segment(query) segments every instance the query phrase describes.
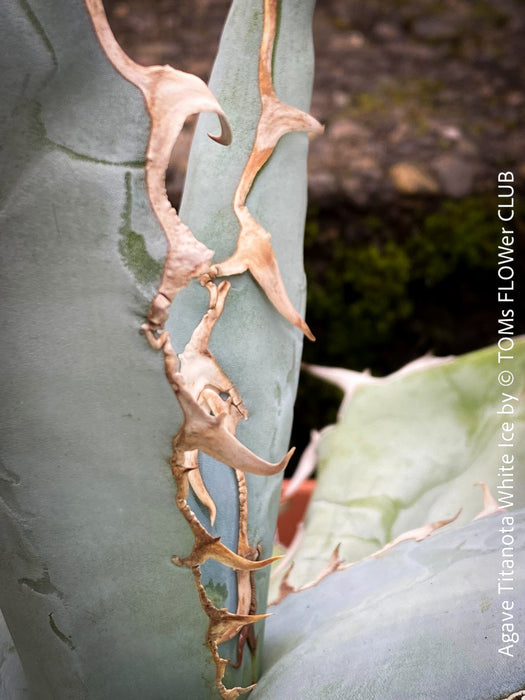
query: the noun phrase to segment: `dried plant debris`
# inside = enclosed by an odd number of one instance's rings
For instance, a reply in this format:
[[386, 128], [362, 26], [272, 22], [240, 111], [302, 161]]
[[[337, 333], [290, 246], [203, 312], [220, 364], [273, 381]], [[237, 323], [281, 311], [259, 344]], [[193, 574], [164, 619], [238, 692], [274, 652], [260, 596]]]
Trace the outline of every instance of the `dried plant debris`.
[[[272, 60], [277, 24], [278, 0], [264, 0], [263, 30], [259, 56], [258, 82], [262, 108], [254, 143], [234, 195], [233, 208], [240, 226], [237, 250], [224, 262], [212, 264], [213, 252], [198, 240], [182, 221], [168, 200], [165, 184], [166, 171], [172, 149], [187, 117], [198, 112], [210, 111], [217, 113], [221, 127], [220, 135], [210, 137], [225, 146], [231, 142], [231, 131], [223, 110], [205, 83], [195, 76], [164, 66], [144, 67], [131, 60], [117, 43], [108, 24], [101, 0], [84, 0], [97, 36], [107, 57], [121, 75], [141, 90], [151, 121], [151, 127], [146, 156], [146, 187], [151, 206], [166, 236], [168, 250], [158, 291], [152, 302], [142, 329], [150, 345], [163, 353], [165, 373], [183, 411], [183, 425], [173, 439], [170, 464], [177, 489], [176, 503], [194, 535], [193, 549], [186, 557], [172, 556], [173, 563], [192, 569], [201, 605], [210, 621], [206, 641], [215, 661], [217, 687], [222, 698], [235, 698], [253, 688], [225, 688], [223, 681], [226, 665], [240, 667], [245, 642], [253, 654], [256, 646], [253, 623], [267, 616], [257, 614], [257, 595], [253, 572], [269, 565], [279, 557], [261, 559], [261, 547], [248, 541], [248, 498], [245, 472], [267, 476], [283, 471], [293, 452], [293, 448], [276, 464], [263, 460], [239, 442], [235, 435], [238, 422], [249, 417], [238, 390], [222, 370], [208, 348], [211, 333], [223, 310], [230, 286], [228, 280], [215, 285], [214, 279], [250, 271], [277, 310], [311, 339], [313, 335], [289, 299], [270, 240], [271, 236], [248, 211], [246, 200], [258, 173], [271, 156], [280, 138], [288, 132], [303, 131], [312, 136], [324, 130], [313, 117], [278, 100], [273, 86]], [[236, 552], [229, 549], [207, 531], [188, 504], [189, 488], [208, 510], [211, 524], [215, 521], [217, 509], [199, 470], [199, 450], [234, 469], [239, 502], [239, 532]], [[196, 277], [209, 291], [209, 307], [181, 354], [176, 354], [165, 326], [174, 297]], [[211, 557], [236, 571], [238, 592], [236, 613], [216, 608], [207, 596], [201, 581], [200, 565]], [[237, 636], [237, 662], [220, 658], [218, 644]]]
[[191, 231], [180, 219], [168, 199], [165, 184], [166, 172], [173, 147], [187, 117], [196, 113], [210, 111], [218, 115], [221, 125], [221, 135], [212, 138], [219, 143], [227, 145], [231, 142], [231, 131], [226, 118], [219, 104], [205, 83], [199, 77], [176, 70], [169, 66], [141, 66], [129, 58], [116, 41], [109, 26], [101, 0], [85, 0], [96, 34], [106, 55], [118, 72], [130, 82], [141, 90], [151, 121], [150, 135], [146, 155], [146, 187], [151, 206], [167, 238], [168, 248], [161, 284], [148, 314], [148, 323], [153, 330], [163, 328], [168, 315], [168, 309], [178, 291], [186, 286], [192, 277], [199, 277], [207, 268], [213, 256], [213, 252], [195, 238]]
[[[421, 542], [437, 530], [455, 521], [459, 516], [462, 510], [459, 510], [454, 516], [429, 523], [417, 528], [410, 530], [399, 535], [393, 540], [380, 549], [362, 560], [379, 557], [391, 549], [404, 542], [412, 540], [417, 542]], [[340, 566], [341, 570], [354, 566], [355, 562]]]
[[[274, 599], [270, 602], [269, 606], [277, 605], [290, 594], [307, 590], [315, 586], [332, 573], [345, 570], [367, 560], [380, 557], [403, 542], [412, 541], [420, 542], [428, 538], [436, 531], [456, 521], [461, 512], [461, 508], [454, 516], [429, 523], [402, 533], [379, 549], [357, 561], [344, 562], [339, 553], [340, 545], [336, 546], [327, 563], [313, 580], [299, 586], [292, 585], [289, 580], [294, 566], [293, 557], [299, 546], [304, 533], [304, 525], [300, 524], [294, 540], [279, 563], [272, 571], [272, 580], [278, 581], [278, 590]], [[498, 505], [487, 486], [483, 482], [476, 484], [483, 488], [483, 509], [473, 520], [488, 516], [498, 510]]]
[[259, 55], [259, 90], [262, 108], [252, 149], [235, 192], [233, 206], [240, 228], [236, 250], [226, 261], [210, 266], [210, 278], [235, 275], [249, 270], [276, 309], [288, 320], [302, 331], [310, 340], [314, 340], [313, 334], [293, 306], [286, 291], [271, 243], [271, 236], [251, 215], [246, 205], [246, 200], [257, 174], [270, 157], [283, 134], [295, 131], [304, 131], [311, 135], [322, 133], [323, 127], [310, 115], [280, 101], [275, 94], [272, 78], [271, 67], [277, 21], [278, 0], [264, 0], [264, 16], [262, 40]]
[[315, 579], [298, 587], [293, 586], [289, 581], [289, 578], [294, 566], [293, 561], [286, 571], [279, 585], [279, 591], [276, 598], [268, 605], [273, 606], [278, 604], [291, 593], [296, 593], [307, 590], [314, 587], [332, 573], [342, 570], [344, 561], [339, 555], [340, 545], [337, 545], [330, 557], [325, 567], [322, 568]]
[[282, 564], [286, 560], [289, 564], [279, 584], [277, 595], [269, 605], [273, 606], [278, 604], [291, 593], [297, 593], [314, 587], [332, 573], [350, 568], [363, 561], [379, 557], [403, 542], [412, 540], [419, 542], [424, 540], [437, 530], [455, 521], [458, 517], [461, 511], [458, 511], [453, 517], [433, 522], [403, 533], [380, 549], [358, 561], [345, 562], [339, 553], [340, 545], [336, 546], [325, 566], [319, 572], [315, 579], [299, 586], [295, 586], [290, 583], [290, 576], [293, 570], [294, 564], [287, 552], [283, 559], [272, 573], [274, 579], [283, 571]]

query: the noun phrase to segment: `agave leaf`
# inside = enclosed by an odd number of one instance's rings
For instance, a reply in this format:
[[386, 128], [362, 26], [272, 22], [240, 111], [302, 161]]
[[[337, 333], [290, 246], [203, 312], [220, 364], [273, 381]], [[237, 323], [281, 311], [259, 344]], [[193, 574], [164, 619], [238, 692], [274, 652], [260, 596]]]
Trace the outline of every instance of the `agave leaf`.
[[6, 700], [28, 698], [27, 685], [27, 681], [19, 657], [2, 614], [0, 612], [0, 697]]
[[[410, 372], [402, 371], [384, 379], [357, 385], [351, 381], [352, 396], [342, 411], [337, 425], [323, 435], [318, 446], [318, 480], [316, 490], [306, 515], [304, 536], [297, 552], [290, 582], [297, 587], [315, 579], [336, 546], [340, 544], [340, 554], [349, 563], [372, 553], [403, 533], [426, 524], [452, 517], [461, 509], [459, 517], [451, 527], [467, 523], [481, 511], [483, 506], [482, 492], [475, 482], [485, 482], [497, 499], [502, 454], [514, 453], [514, 504], [525, 501], [525, 453], [523, 401], [507, 400], [514, 414], [502, 414], [503, 392], [519, 399], [525, 384], [525, 338], [515, 339], [513, 367], [515, 382], [509, 389], [498, 385], [498, 348], [494, 347], [472, 353], [444, 363], [415, 364]], [[514, 422], [514, 448], [500, 448], [502, 423]]]
[[512, 612], [515, 629], [521, 631], [525, 620], [525, 510], [514, 511], [515, 564], [514, 591], [498, 595], [498, 577], [502, 567], [502, 518], [511, 515], [512, 511], [492, 515], [457, 529], [443, 530], [421, 542], [405, 542], [377, 559], [370, 559], [326, 579], [315, 588], [287, 597], [277, 608], [278, 613], [268, 620], [262, 678], [250, 697], [256, 700], [290, 697], [311, 700], [326, 698], [345, 700], [376, 700], [387, 697], [392, 700], [441, 700], [460, 697], [470, 700], [505, 698], [525, 687], [525, 670], [519, 643], [510, 647], [513, 658], [497, 651], [509, 645], [502, 638], [502, 600], [513, 604]]
[[[5, 173], [1, 194], [3, 337], [1, 356], [3, 394], [0, 478], [0, 603], [33, 696], [40, 698], [125, 698], [216, 697], [216, 669], [205, 643], [209, 622], [199, 601], [191, 571], [173, 566], [172, 557], [191, 553], [192, 534], [174, 504], [175, 487], [168, 463], [172, 439], [182, 425], [182, 414], [164, 374], [160, 355], [152, 351], [139, 331], [160, 278], [167, 243], [147, 199], [143, 170], [149, 123], [140, 92], [121, 78], [101, 51], [82, 2], [27, 0], [2, 6], [2, 166]], [[213, 354], [238, 387], [252, 418], [239, 429], [239, 438], [258, 454], [276, 462], [287, 451], [302, 335], [279, 316], [246, 274], [234, 281], [228, 306], [212, 340]], [[238, 145], [229, 150], [198, 136], [181, 217], [210, 250], [234, 246], [237, 230], [231, 202], [260, 110], [255, 79], [262, 21], [261, 2], [234, 3], [213, 80], [231, 114]], [[284, 136], [250, 194], [251, 209], [271, 232], [283, 276], [295, 308], [304, 309], [304, 284], [300, 253], [306, 198], [306, 135]], [[311, 87], [310, 3], [293, 2], [282, 14], [280, 38], [293, 33], [293, 39], [276, 46], [277, 92], [290, 103], [307, 108]], [[215, 464], [206, 472], [207, 457], [202, 464], [206, 487], [218, 508], [213, 534], [232, 550], [237, 542], [238, 505], [235, 475], [230, 468]], [[270, 553], [280, 491], [278, 475], [268, 483], [263, 477], [249, 478], [250, 542], [262, 544], [262, 559]], [[195, 284], [173, 310], [168, 328], [180, 353], [205, 311], [207, 293]], [[217, 607], [236, 611], [236, 576], [230, 569], [203, 566], [203, 584], [215, 592]], [[230, 684], [249, 684], [256, 671], [249, 658]], [[267, 574], [257, 574], [261, 587], [259, 606], [264, 611]], [[219, 123], [214, 115], [204, 128], [215, 134]], [[208, 512], [194, 505], [201, 521], [208, 524]]]
[[[3, 107], [10, 117], [2, 121], [4, 179], [1, 200], [3, 334], [1, 356], [3, 394], [0, 481], [0, 603], [33, 696], [41, 698], [118, 696], [132, 698], [169, 696], [176, 684], [183, 694], [204, 693], [213, 683], [216, 669], [202, 645], [208, 622], [197, 601], [191, 573], [172, 566], [171, 555], [191, 550], [191, 537], [174, 504], [174, 484], [167, 461], [172, 437], [182, 419], [154, 355], [138, 332], [162, 269], [148, 251], [165, 252], [164, 237], [147, 202], [143, 170], [149, 123], [140, 93], [118, 75], [101, 51], [82, 2], [20, 2], [2, 6]], [[190, 649], [183, 673], [176, 662], [185, 648]]]
[[[233, 202], [238, 182], [253, 145], [261, 104], [257, 86], [257, 52], [262, 32], [262, 1], [244, 0], [232, 5], [210, 81], [210, 86], [228, 117], [233, 133], [233, 143], [226, 149], [209, 142], [207, 133], [217, 131], [213, 116], [206, 114], [200, 116], [189, 161], [184, 194], [180, 211], [181, 217], [208, 247], [216, 251], [214, 260], [222, 261], [235, 251], [240, 225], [234, 213]], [[237, 426], [237, 438], [257, 455], [270, 462], [279, 462], [287, 451], [302, 348], [302, 334], [277, 312], [253, 278], [247, 273], [229, 278], [231, 286], [220, 321], [214, 328], [209, 347], [222, 370], [235, 384], [250, 418]], [[301, 254], [307, 191], [306, 164], [308, 137], [303, 132], [283, 135], [273, 154], [257, 177], [247, 201], [250, 212], [272, 235], [272, 243], [286, 287], [295, 308], [303, 315], [305, 302], [305, 281]], [[275, 91], [282, 101], [304, 110], [308, 109], [313, 79], [313, 53], [311, 31], [312, 0], [295, 0], [282, 3], [279, 19], [280, 26], [274, 54]], [[270, 556], [280, 494], [281, 475], [269, 477], [246, 474], [248, 489], [248, 535], [251, 546], [261, 545], [261, 560]], [[237, 542], [237, 482], [232, 469], [201, 453], [199, 463], [205, 485], [217, 508], [215, 526], [210, 532], [221, 534], [221, 540], [229, 549], [235, 549]], [[206, 308], [207, 291], [195, 283], [180, 293], [175, 301], [167, 324], [176, 352], [182, 351]], [[202, 566], [203, 583], [218, 588], [225, 586], [228, 593], [222, 603], [234, 612], [236, 608], [234, 573], [212, 562]], [[255, 573], [258, 595], [258, 612], [265, 612], [269, 573], [263, 570]], [[193, 500], [192, 507], [203, 523], [208, 523], [208, 510]], [[221, 645], [221, 653], [235, 659], [236, 640]], [[250, 666], [244, 659], [242, 680], [235, 676], [235, 683], [251, 683]], [[256, 625], [258, 637], [262, 631], [262, 622]], [[265, 337], [264, 350], [260, 340], [261, 333]], [[254, 354], [256, 365], [247, 360]]]

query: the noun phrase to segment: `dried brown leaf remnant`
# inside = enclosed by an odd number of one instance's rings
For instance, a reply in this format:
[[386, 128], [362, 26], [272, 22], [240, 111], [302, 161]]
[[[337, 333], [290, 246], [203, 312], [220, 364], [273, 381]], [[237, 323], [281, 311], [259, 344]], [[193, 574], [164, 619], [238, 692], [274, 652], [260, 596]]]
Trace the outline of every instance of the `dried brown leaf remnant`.
[[[365, 558], [376, 558], [403, 542], [412, 540], [418, 542], [422, 541], [428, 537], [437, 530], [455, 521], [459, 516], [461, 512], [461, 508], [455, 515], [450, 518], [436, 521], [424, 525], [401, 534], [392, 541], [368, 557]], [[342, 568], [347, 568], [347, 566], [343, 566]]]
[[256, 561], [251, 560], [230, 550], [220, 542], [220, 537], [214, 537], [205, 529], [187, 503], [189, 488], [188, 473], [184, 465], [184, 452], [175, 448], [174, 453], [170, 461], [172, 471], [177, 487], [176, 503], [191, 529], [194, 536], [194, 544], [190, 555], [183, 558], [176, 556], [172, 558], [174, 563], [180, 566], [194, 567], [211, 558], [216, 560], [236, 570], [243, 570], [250, 571], [260, 569], [277, 560], [280, 557], [272, 557], [266, 560]]
[[258, 81], [262, 108], [252, 149], [235, 192], [233, 206], [240, 225], [240, 230], [236, 251], [226, 260], [210, 267], [210, 277], [235, 275], [249, 270], [276, 309], [288, 320], [302, 331], [310, 340], [314, 340], [313, 334], [293, 306], [287, 294], [270, 240], [271, 236], [251, 215], [246, 205], [246, 200], [257, 174], [272, 154], [279, 140], [284, 134], [295, 131], [304, 131], [311, 135], [321, 133], [324, 129], [312, 116], [279, 100], [274, 91], [271, 68], [277, 21], [278, 0], [264, 0], [264, 17], [262, 38], [259, 55]]
[[[425, 539], [437, 530], [455, 521], [460, 514], [461, 509], [453, 517], [429, 523], [401, 534], [383, 547], [358, 561], [346, 562], [339, 556], [340, 545], [338, 544], [332, 553], [327, 563], [313, 580], [298, 587], [293, 586], [289, 581], [294, 565], [293, 561], [288, 567], [279, 585], [279, 590], [276, 598], [270, 602], [270, 606], [277, 605], [290, 594], [307, 590], [317, 585], [329, 575], [338, 571], [343, 571], [369, 559], [377, 558], [404, 542], [412, 540], [419, 542]], [[291, 558], [287, 553], [274, 573], [275, 577], [281, 568], [283, 562], [289, 562]]]
[[213, 256], [213, 252], [195, 238], [191, 231], [180, 219], [168, 199], [165, 184], [166, 171], [174, 144], [188, 116], [205, 111], [216, 112], [221, 122], [221, 135], [211, 138], [224, 145], [231, 143], [231, 132], [226, 117], [217, 101], [205, 83], [198, 77], [174, 69], [170, 66], [141, 66], [128, 57], [116, 41], [107, 20], [101, 0], [85, 0], [96, 34], [108, 59], [122, 76], [141, 90], [151, 121], [151, 129], [146, 155], [146, 187], [152, 208], [167, 238], [168, 248], [161, 284], [148, 314], [148, 324], [152, 330], [163, 328], [168, 315], [168, 309], [178, 291], [187, 285], [191, 277], [199, 277], [207, 268]]
[[[293, 557], [298, 548], [303, 532], [302, 523], [298, 529], [297, 542], [294, 540], [279, 565], [272, 573], [272, 578], [277, 578], [285, 566], [288, 566], [285, 573], [279, 584], [279, 588], [276, 598], [270, 602], [269, 606], [277, 605], [291, 593], [297, 593], [312, 588], [329, 575], [338, 571], [343, 571], [369, 559], [377, 558], [404, 542], [411, 541], [420, 542], [429, 537], [436, 531], [454, 522], [461, 514], [461, 508], [454, 516], [429, 523], [417, 528], [404, 532], [378, 550], [366, 556], [359, 560], [345, 563], [339, 555], [340, 544], [335, 549], [326, 565], [320, 571], [315, 579], [298, 587], [292, 585], [289, 580], [294, 566]], [[478, 484], [484, 487], [484, 509], [474, 520], [493, 513], [493, 499], [486, 485]]]
[[[121, 75], [141, 90], [152, 122], [146, 156], [146, 185], [150, 204], [166, 236], [168, 249], [161, 282], [142, 329], [150, 345], [163, 353], [165, 374], [183, 411], [183, 425], [172, 441], [171, 469], [176, 485], [176, 503], [195, 537], [191, 552], [186, 557], [172, 556], [174, 564], [191, 568], [202, 607], [209, 620], [206, 642], [215, 660], [217, 686], [222, 698], [235, 698], [253, 688], [226, 688], [223, 683], [226, 664], [240, 666], [245, 641], [254, 653], [256, 641], [252, 624], [267, 617], [257, 614], [257, 596], [253, 572], [270, 564], [279, 557], [260, 560], [260, 545], [252, 546], [247, 538], [248, 498], [245, 472], [267, 476], [283, 471], [293, 452], [293, 448], [276, 464], [263, 460], [238, 441], [235, 435], [238, 422], [249, 417], [239, 392], [220, 367], [208, 348], [211, 333], [222, 312], [230, 286], [229, 282], [214, 283], [214, 278], [250, 271], [280, 313], [313, 340], [311, 331], [289, 301], [269, 235], [251, 215], [246, 206], [246, 199], [258, 172], [272, 154], [281, 136], [292, 131], [320, 132], [323, 128], [310, 115], [279, 101], [274, 92], [271, 68], [277, 21], [278, 0], [264, 0], [264, 16], [258, 75], [262, 108], [253, 147], [235, 192], [233, 207], [240, 225], [240, 233], [236, 252], [225, 262], [209, 266], [214, 253], [200, 242], [180, 219], [168, 199], [165, 186], [166, 171], [173, 146], [188, 115], [205, 111], [215, 112], [221, 122], [221, 135], [210, 137], [224, 146], [231, 142], [230, 128], [221, 107], [205, 83], [195, 76], [164, 66], [145, 67], [137, 64], [124, 53], [113, 36], [100, 0], [84, 0], [97, 36], [109, 60]], [[188, 504], [189, 488], [208, 509], [212, 526], [216, 515], [216, 507], [199, 471], [199, 450], [234, 469], [237, 482], [239, 505], [239, 532], [236, 552], [229, 549], [207, 531]], [[191, 278], [198, 278], [209, 291], [208, 310], [194, 331], [183, 352], [177, 357], [165, 326], [171, 304], [178, 291], [189, 284]], [[200, 565], [211, 557], [236, 571], [238, 594], [237, 612], [216, 608], [209, 599], [201, 582]], [[218, 644], [238, 635], [237, 663], [219, 657]]]
[[[173, 556], [174, 563], [190, 567], [200, 577], [196, 581], [203, 608], [210, 620], [207, 641], [217, 667], [217, 684], [222, 697], [237, 697], [242, 688], [226, 689], [222, 681], [226, 662], [219, 657], [217, 649], [218, 644], [234, 637], [240, 630], [237, 665], [241, 661], [244, 641], [248, 641], [251, 651], [255, 650], [255, 637], [252, 631], [253, 623], [264, 618], [254, 614], [257, 608], [256, 591], [252, 572], [271, 564], [277, 557], [259, 560], [259, 549], [250, 546], [247, 535], [247, 495], [244, 471], [260, 474], [276, 473], [284, 468], [292, 452], [288, 453], [280, 463], [272, 464], [258, 457], [239, 442], [234, 435], [238, 422], [248, 416], [238, 391], [220, 368], [208, 347], [211, 332], [222, 311], [229, 288], [229, 282], [222, 282], [217, 289], [213, 283], [207, 284], [210, 295], [210, 307], [196, 328], [183, 352], [177, 358], [168, 333], [164, 331], [158, 336], [145, 324], [144, 329], [152, 345], [163, 351], [166, 376], [176, 395], [184, 413], [183, 425], [173, 440], [172, 472], [177, 486], [176, 503], [194, 534], [194, 544], [189, 556], [183, 557]], [[208, 532], [199, 521], [187, 503], [190, 482], [197, 485], [195, 492], [197, 497], [211, 504], [210, 512], [214, 512], [215, 506], [203, 484], [198, 471], [198, 449], [235, 469], [239, 496], [239, 532], [237, 553], [230, 550]], [[238, 605], [236, 614], [214, 608], [201, 585], [199, 565], [211, 557], [237, 571]]]
[[291, 593], [296, 593], [307, 590], [316, 586], [323, 580], [333, 573], [340, 570], [344, 560], [339, 555], [340, 545], [338, 544], [332, 553], [328, 562], [319, 572], [315, 579], [299, 587], [294, 586], [289, 582], [289, 578], [294, 566], [293, 562], [287, 570], [279, 586], [279, 591], [276, 598], [268, 605], [272, 606], [278, 604]]
[[[244, 472], [266, 476], [274, 475], [284, 470], [294, 451], [294, 447], [286, 454], [280, 462], [270, 463], [257, 456], [235, 438], [227, 429], [225, 425], [228, 407], [231, 403], [221, 400], [224, 405], [224, 411], [217, 415], [211, 415], [205, 411], [186, 389], [183, 377], [180, 373], [175, 373], [168, 377], [170, 382], [184, 413], [184, 420], [182, 428], [174, 439], [174, 444], [179, 450], [188, 451], [198, 449], [219, 461], [235, 469], [239, 469]], [[165, 343], [163, 349], [167, 348]]]

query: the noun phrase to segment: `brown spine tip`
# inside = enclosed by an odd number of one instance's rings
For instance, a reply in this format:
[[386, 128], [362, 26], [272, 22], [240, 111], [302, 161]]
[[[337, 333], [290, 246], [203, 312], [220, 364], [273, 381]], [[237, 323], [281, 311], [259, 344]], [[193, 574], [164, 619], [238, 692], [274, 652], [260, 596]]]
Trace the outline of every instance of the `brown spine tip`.
[[306, 322], [303, 322], [301, 329], [306, 336], [310, 341], [315, 342], [316, 338], [313, 334]]
[[228, 146], [232, 143], [232, 133], [230, 125], [227, 119], [224, 114], [218, 113], [219, 118], [221, 127], [221, 133], [216, 136], [208, 133], [208, 137], [217, 143], [221, 145]]

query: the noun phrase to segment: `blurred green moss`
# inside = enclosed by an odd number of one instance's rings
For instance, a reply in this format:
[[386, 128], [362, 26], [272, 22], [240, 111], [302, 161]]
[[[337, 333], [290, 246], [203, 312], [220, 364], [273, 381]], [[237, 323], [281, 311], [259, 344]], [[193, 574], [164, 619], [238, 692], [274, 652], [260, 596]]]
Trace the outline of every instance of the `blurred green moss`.
[[446, 201], [433, 206], [423, 203], [412, 212], [394, 211], [376, 212], [364, 217], [357, 212], [342, 225], [322, 225], [323, 212], [311, 209], [306, 232], [306, 269], [309, 283], [308, 302], [308, 320], [317, 336], [322, 339], [322, 347], [306, 345], [305, 354], [308, 361], [362, 369], [368, 367], [380, 373], [392, 371], [397, 363], [411, 358], [386, 356], [385, 347], [399, 345], [400, 323], [421, 336], [416, 344], [418, 351], [451, 352], [449, 348], [436, 347], [436, 339], [443, 338], [442, 326], [442, 313], [436, 321], [424, 309], [435, 306], [440, 293], [445, 305], [455, 295], [454, 314], [458, 315], [458, 304], [467, 304], [459, 314], [468, 317], [471, 298], [466, 299], [463, 290], [465, 280], [479, 290], [480, 298], [484, 296], [487, 275], [495, 269], [499, 228], [496, 221], [497, 205], [494, 198], [474, 196], [458, 201]]
[[[305, 240], [305, 264], [308, 281], [307, 321], [318, 339], [316, 343], [304, 343], [304, 360], [309, 363], [344, 367], [356, 370], [370, 369], [375, 375], [385, 375], [429, 351], [436, 355], [461, 354], [497, 341], [496, 265], [500, 229], [495, 196], [470, 196], [458, 201], [423, 200], [385, 209], [378, 209], [367, 215], [361, 211], [332, 207], [326, 211], [319, 207], [311, 207], [308, 215]], [[313, 428], [319, 428], [334, 420], [341, 397], [336, 389], [302, 373], [292, 440], [300, 452]], [[516, 230], [516, 276], [523, 276], [525, 257], [520, 247], [523, 236]], [[524, 211], [516, 211], [516, 222], [525, 220]]]
[[413, 278], [424, 280], [425, 286], [431, 286], [451, 275], [462, 263], [468, 270], [485, 269], [494, 269], [496, 257], [494, 256], [499, 236], [499, 228], [494, 220], [497, 206], [493, 199], [488, 200], [475, 197], [470, 197], [460, 201], [447, 201], [442, 204], [439, 210], [426, 216], [415, 229], [407, 242], [407, 250], [413, 269]]

